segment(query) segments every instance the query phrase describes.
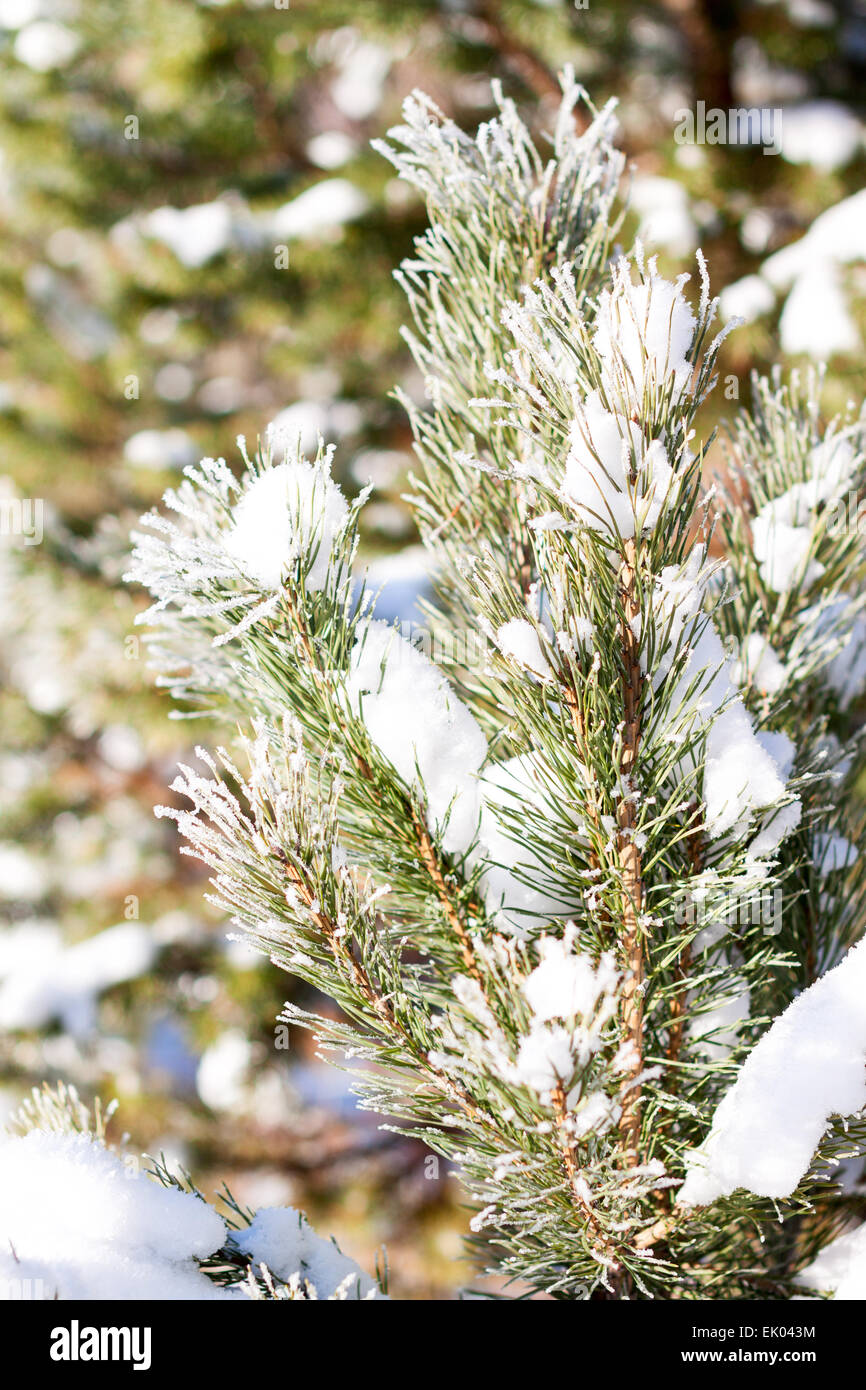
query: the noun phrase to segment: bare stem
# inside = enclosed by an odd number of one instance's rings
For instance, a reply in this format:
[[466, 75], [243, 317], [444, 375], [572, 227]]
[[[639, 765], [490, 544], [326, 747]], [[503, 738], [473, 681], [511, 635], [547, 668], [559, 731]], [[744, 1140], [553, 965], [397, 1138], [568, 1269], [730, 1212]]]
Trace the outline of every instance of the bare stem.
[[620, 630], [623, 669], [622, 680], [624, 714], [620, 776], [624, 791], [617, 807], [617, 848], [623, 892], [623, 949], [627, 971], [622, 994], [622, 1018], [625, 1037], [632, 1045], [634, 1059], [624, 1082], [622, 1109], [619, 1127], [630, 1167], [638, 1162], [641, 1087], [633, 1082], [643, 1069], [643, 1020], [644, 948], [641, 918], [644, 902], [644, 889], [641, 856], [636, 839], [636, 813], [634, 799], [630, 792], [640, 739], [640, 707], [643, 679], [639, 658], [639, 640], [635, 631], [640, 615], [636, 570], [636, 547], [634, 539], [627, 541], [619, 576], [622, 607]]
[[464, 923], [453, 901], [431, 838], [425, 824], [416, 816], [415, 824], [420, 857], [436, 890], [450, 927], [459, 941], [461, 953], [467, 971], [481, 984], [481, 975], [476, 962], [472, 944]]
[[[451, 928], [458, 940], [465, 967], [474, 978], [480, 982], [480, 976], [469, 935], [445, 880], [438, 854], [427, 829], [415, 810], [407, 801], [407, 805], [412, 817], [419, 858], [432, 882]], [[306, 662], [315, 681], [330, 700], [332, 692], [328, 673], [322, 669], [308, 630], [297, 608], [293, 606], [293, 616]], [[368, 762], [361, 756], [355, 756], [355, 765], [359, 773], [372, 787], [372, 795], [376, 796], [373, 772]]]
[[564, 1167], [574, 1202], [584, 1216], [589, 1227], [604, 1253], [615, 1261], [614, 1273], [619, 1272], [619, 1263], [615, 1249], [600, 1224], [584, 1185], [580, 1180], [580, 1175], [574, 1152], [575, 1146], [568, 1124], [567, 1099], [561, 1082], [555, 1088], [552, 1095], [557, 1131]]
[[490, 1122], [478, 1108], [468, 1093], [428, 1059], [396, 1016], [387, 1000], [383, 997], [365, 969], [357, 960], [331, 918], [316, 905], [316, 895], [298, 868], [290, 861], [284, 860], [286, 875], [292, 888], [313, 918], [339, 967], [348, 973], [356, 990], [371, 1008], [384, 1029], [399, 1038], [437, 1087], [456, 1103], [473, 1122], [490, 1126]]

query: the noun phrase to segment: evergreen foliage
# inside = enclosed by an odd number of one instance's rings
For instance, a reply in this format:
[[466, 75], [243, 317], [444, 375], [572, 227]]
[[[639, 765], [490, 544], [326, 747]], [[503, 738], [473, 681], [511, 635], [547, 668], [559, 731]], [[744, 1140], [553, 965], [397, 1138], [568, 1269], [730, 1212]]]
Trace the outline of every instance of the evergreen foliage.
[[[705, 1142], [742, 1093], [744, 1059], [800, 991], [840, 961], [859, 924], [860, 877], [845, 832], [859, 741], [844, 712], [864, 686], [857, 629], [860, 553], [846, 526], [830, 526], [833, 505], [862, 485], [863, 419], [820, 425], [812, 392], [757, 382], [757, 412], [735, 432], [731, 495], [719, 506], [702, 489], [701, 407], [713, 388], [721, 337], [702, 258], [696, 294], [662, 277], [642, 249], [615, 251], [614, 201], [621, 172], [608, 113], [588, 107], [567, 70], [552, 148], [536, 148], [510, 99], [472, 140], [422, 97], [411, 97], [384, 153], [425, 196], [431, 223], [400, 272], [414, 320], [408, 336], [430, 404], [409, 408], [421, 470], [412, 501], [442, 582], [430, 632], [447, 674], [375, 615], [375, 597], [349, 582], [364, 496], [349, 509], [338, 495], [324, 448], [308, 463], [274, 430], [238, 485], [224, 462], [205, 461], [167, 501], [179, 520], [148, 519], [129, 577], [152, 589], [156, 663], [178, 700], [242, 723], [240, 751], [204, 752], [173, 784], [193, 809], [165, 809], [212, 872], [216, 902], [274, 963], [335, 1001], [340, 1016], [287, 1006], [284, 1014], [350, 1065], [362, 1100], [457, 1164], [477, 1210], [471, 1228], [488, 1268], [558, 1297], [789, 1298], [821, 1235], [845, 1221], [845, 1204], [827, 1169], [863, 1135], [819, 1109], [820, 1144], [790, 1185], [747, 1147], [731, 1161], [745, 1178], [709, 1200], [720, 1141]], [[480, 630], [488, 639], [484, 664], [466, 663], [458, 635]], [[778, 1122], [796, 1130], [815, 1119], [792, 1108]], [[837, 663], [844, 643], [851, 688], [840, 693]], [[277, 498], [287, 527], [262, 525]]]

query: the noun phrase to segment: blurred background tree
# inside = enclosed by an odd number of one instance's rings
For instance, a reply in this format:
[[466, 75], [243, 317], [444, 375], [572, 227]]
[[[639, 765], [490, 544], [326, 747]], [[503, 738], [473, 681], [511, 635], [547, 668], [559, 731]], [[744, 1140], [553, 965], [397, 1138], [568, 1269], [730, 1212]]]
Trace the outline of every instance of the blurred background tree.
[[[384, 588], [382, 615], [408, 616], [425, 579], [402, 496], [411, 464], [406, 418], [389, 390], [425, 395], [398, 333], [406, 312], [391, 273], [423, 226], [420, 205], [368, 145], [398, 119], [402, 97], [420, 85], [465, 129], [491, 114], [489, 79], [496, 77], [544, 130], [558, 93], [556, 70], [570, 62], [597, 105], [615, 96], [630, 166], [631, 206], [622, 239], [638, 230], [666, 273], [688, 271], [701, 245], [726, 314], [748, 319], [725, 345], [726, 399], [748, 398], [748, 371], [786, 356], [829, 358], [828, 405], [859, 395], [866, 286], [863, 89], [866, 72], [866, 8], [853, 0], [664, 0], [647, 4], [561, 0], [405, 0], [400, 4], [298, 0], [0, 0], [0, 445], [5, 494], [44, 501], [44, 538], [38, 547], [0, 537], [0, 817], [0, 1082], [9, 1107], [33, 1082], [61, 1075], [106, 1098], [117, 1095], [138, 1144], [187, 1162], [203, 1185], [226, 1178], [243, 1201], [290, 1201], [348, 1234], [350, 1251], [368, 1263], [371, 1246], [389, 1245], [400, 1296], [447, 1296], [469, 1273], [456, 1263], [463, 1221], [445, 1176], [420, 1146], [381, 1133], [298, 1037], [283, 1051], [273, 1030], [284, 987], [273, 971], [225, 939], [224, 927], [202, 903], [204, 880], [151, 809], [204, 729], [167, 721], [166, 701], [151, 687], [133, 620], [140, 601], [121, 586], [131, 525], [188, 463], [205, 454], [233, 456], [237, 433], [253, 441], [276, 416], [312, 446], [319, 432], [337, 444], [337, 475], [351, 494], [372, 478], [377, 497], [365, 511], [367, 556]], [[755, 140], [710, 144], [683, 137], [682, 114], [702, 109], [777, 108], [771, 156]]]

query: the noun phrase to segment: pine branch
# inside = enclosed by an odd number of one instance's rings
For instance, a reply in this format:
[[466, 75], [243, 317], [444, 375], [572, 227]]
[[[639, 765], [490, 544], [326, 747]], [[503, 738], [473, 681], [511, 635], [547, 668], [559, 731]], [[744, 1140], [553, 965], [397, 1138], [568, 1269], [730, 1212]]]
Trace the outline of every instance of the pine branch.
[[[315, 1032], [325, 1050], [370, 1064], [353, 1076], [361, 1101], [458, 1163], [474, 1205], [472, 1235], [498, 1273], [560, 1297], [755, 1297], [792, 1290], [814, 1255], [806, 1213], [836, 1210], [825, 1179], [841, 1141], [817, 1083], [792, 1099], [777, 1053], [790, 1018], [820, 1019], [825, 995], [846, 1011], [844, 983], [866, 957], [845, 953], [866, 915], [866, 879], [857, 871], [850, 763], [863, 752], [853, 708], [866, 674], [835, 666], [866, 575], [856, 544], [831, 526], [830, 506], [851, 479], [862, 485], [862, 419], [827, 429], [778, 384], [757, 389], [757, 414], [741, 423], [734, 448], [745, 484], [718, 508], [728, 561], [707, 559], [712, 530], [696, 436], [721, 341], [702, 257], [697, 305], [636, 249], [609, 262], [619, 170], [606, 109], [576, 138], [571, 115], [584, 98], [567, 72], [551, 157], [543, 159], [511, 102], [472, 139], [416, 95], [384, 154], [426, 196], [432, 224], [400, 272], [415, 324], [408, 341], [428, 385], [429, 409], [409, 408], [421, 469], [413, 505], [442, 577], [434, 634], [484, 634], [485, 661], [449, 656], [447, 674], [376, 614], [351, 581], [360, 500], [350, 508], [329, 476], [329, 456], [276, 462], [269, 442], [238, 483], [223, 463], [203, 463], [168, 500], [180, 522], [153, 517], [132, 571], [151, 586], [166, 681], [180, 698], [254, 723], [246, 775], [222, 752], [205, 779], [186, 768], [175, 786], [194, 809], [169, 812], [214, 874], [215, 899], [273, 961], [333, 999], [339, 1018], [287, 1007], [282, 1017]], [[805, 1133], [749, 1149], [777, 1098], [752, 1115], [748, 1077], [765, 1069]], [[826, 1102], [855, 1112], [857, 1091], [837, 1039], [821, 1037], [838, 1062]], [[772, 894], [773, 919], [741, 910]], [[812, 1075], [816, 1058], [794, 1032], [802, 1066]], [[780, 519], [795, 560], [772, 543]], [[796, 677], [808, 696], [794, 703], [783, 690]]]
[[626, 541], [624, 560], [619, 575], [622, 604], [621, 636], [623, 671], [623, 720], [620, 778], [625, 793], [618, 802], [616, 815], [618, 830], [617, 850], [624, 891], [622, 947], [628, 971], [622, 994], [622, 1018], [625, 1037], [635, 1056], [622, 1088], [623, 1102], [620, 1129], [628, 1154], [628, 1162], [633, 1165], [638, 1161], [640, 1126], [640, 1086], [636, 1082], [643, 1070], [643, 1019], [644, 955], [642, 919], [644, 896], [641, 856], [636, 840], [637, 823], [631, 789], [634, 783], [640, 738], [640, 717], [643, 682], [639, 657], [639, 642], [634, 630], [641, 617], [641, 606], [637, 593], [636, 557], [635, 542]]

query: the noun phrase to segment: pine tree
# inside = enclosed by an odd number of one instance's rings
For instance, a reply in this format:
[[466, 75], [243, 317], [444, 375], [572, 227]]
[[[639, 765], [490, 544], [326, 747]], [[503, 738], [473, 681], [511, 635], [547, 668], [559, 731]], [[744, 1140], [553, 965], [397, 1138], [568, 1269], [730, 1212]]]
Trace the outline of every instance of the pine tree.
[[351, 1069], [362, 1101], [457, 1165], [474, 1204], [473, 1241], [486, 1267], [558, 1297], [790, 1298], [821, 1245], [845, 1230], [852, 1209], [832, 1177], [833, 1164], [862, 1148], [864, 1030], [852, 1002], [862, 979], [860, 885], [850, 819], [860, 740], [851, 706], [862, 692], [859, 543], [841, 506], [862, 484], [863, 418], [820, 424], [812, 390], [758, 382], [756, 412], [734, 430], [729, 496], [703, 491], [699, 426], [721, 340], [702, 259], [695, 298], [635, 246], [627, 256], [614, 246], [620, 165], [609, 110], [594, 111], [566, 71], [552, 150], [537, 150], [511, 101], [471, 139], [418, 96], [383, 152], [426, 199], [431, 224], [399, 274], [413, 314], [408, 339], [427, 384], [428, 408], [409, 407], [419, 463], [414, 512], [441, 579], [425, 633], [430, 652], [375, 617], [375, 596], [352, 583], [352, 567], [365, 494], [350, 506], [331, 476], [331, 450], [309, 461], [276, 431], [265, 438], [240, 482], [223, 460], [204, 460], [166, 500], [177, 521], [153, 513], [139, 537], [130, 578], [152, 589], [152, 650], [162, 678], [188, 715], [202, 710], [243, 727], [237, 748], [200, 753], [173, 785], [193, 809], [163, 808], [212, 871], [215, 900], [276, 965], [321, 990], [341, 1011], [284, 1013]]
[[[367, 1116], [343, 1126], [340, 1078], [315, 1114], [325, 1163], [311, 1162], [297, 1090], [322, 1084], [308, 1050], [275, 1051], [273, 1015], [288, 988], [301, 1003], [307, 989], [226, 944], [201, 902], [201, 868], [177, 859], [174, 827], [150, 815], [191, 726], [165, 723], [161, 701], [143, 677], [131, 621], [141, 597], [120, 589], [129, 526], [186, 463], [289, 407], [295, 420], [340, 441], [334, 474], [348, 494], [374, 465], [379, 496], [361, 512], [361, 554], [380, 556], [414, 535], [401, 497], [409, 432], [404, 411], [385, 394], [395, 379], [414, 397], [420, 381], [398, 339], [402, 292], [389, 273], [423, 223], [421, 201], [366, 144], [393, 120], [404, 92], [420, 81], [463, 129], [491, 113], [487, 76], [498, 75], [536, 132], [555, 120], [557, 65], [569, 57], [600, 102], [615, 93], [622, 149], [636, 163], [623, 239], [637, 226], [672, 276], [701, 242], [727, 313], [744, 312], [754, 321], [723, 344], [718, 369], [725, 384], [704, 403], [704, 432], [753, 365], [765, 369], [776, 353], [778, 309], [785, 351], [833, 353], [826, 398], [837, 409], [857, 366], [862, 305], [857, 265], [863, 157], [856, 114], [862, 73], [862, 17], [818, 5], [661, 3], [576, 6], [572, 0], [403, 0], [293, 0], [289, 7], [257, 0], [93, 0], [76, 8], [64, 0], [0, 0], [0, 321], [0, 453], [21, 499], [45, 499], [44, 543], [0, 555], [0, 703], [6, 752], [0, 759], [2, 942], [0, 1077], [16, 1099], [34, 1082], [61, 1074], [107, 1099], [116, 1095], [142, 1145], [179, 1145], [205, 1185], [230, 1167], [290, 1169], [301, 1201], [338, 1198], [348, 1163], [359, 1223], [395, 1252], [395, 1265], [424, 1295], [452, 1287], [454, 1269], [438, 1226], [454, 1221], [455, 1182], [421, 1182], [423, 1148], [389, 1135], [368, 1154]], [[738, 144], [680, 145], [677, 107], [729, 103], [784, 104], [785, 152], [774, 159]], [[97, 999], [76, 967], [96, 960]], [[393, 1164], [407, 1175], [395, 1192]]]

